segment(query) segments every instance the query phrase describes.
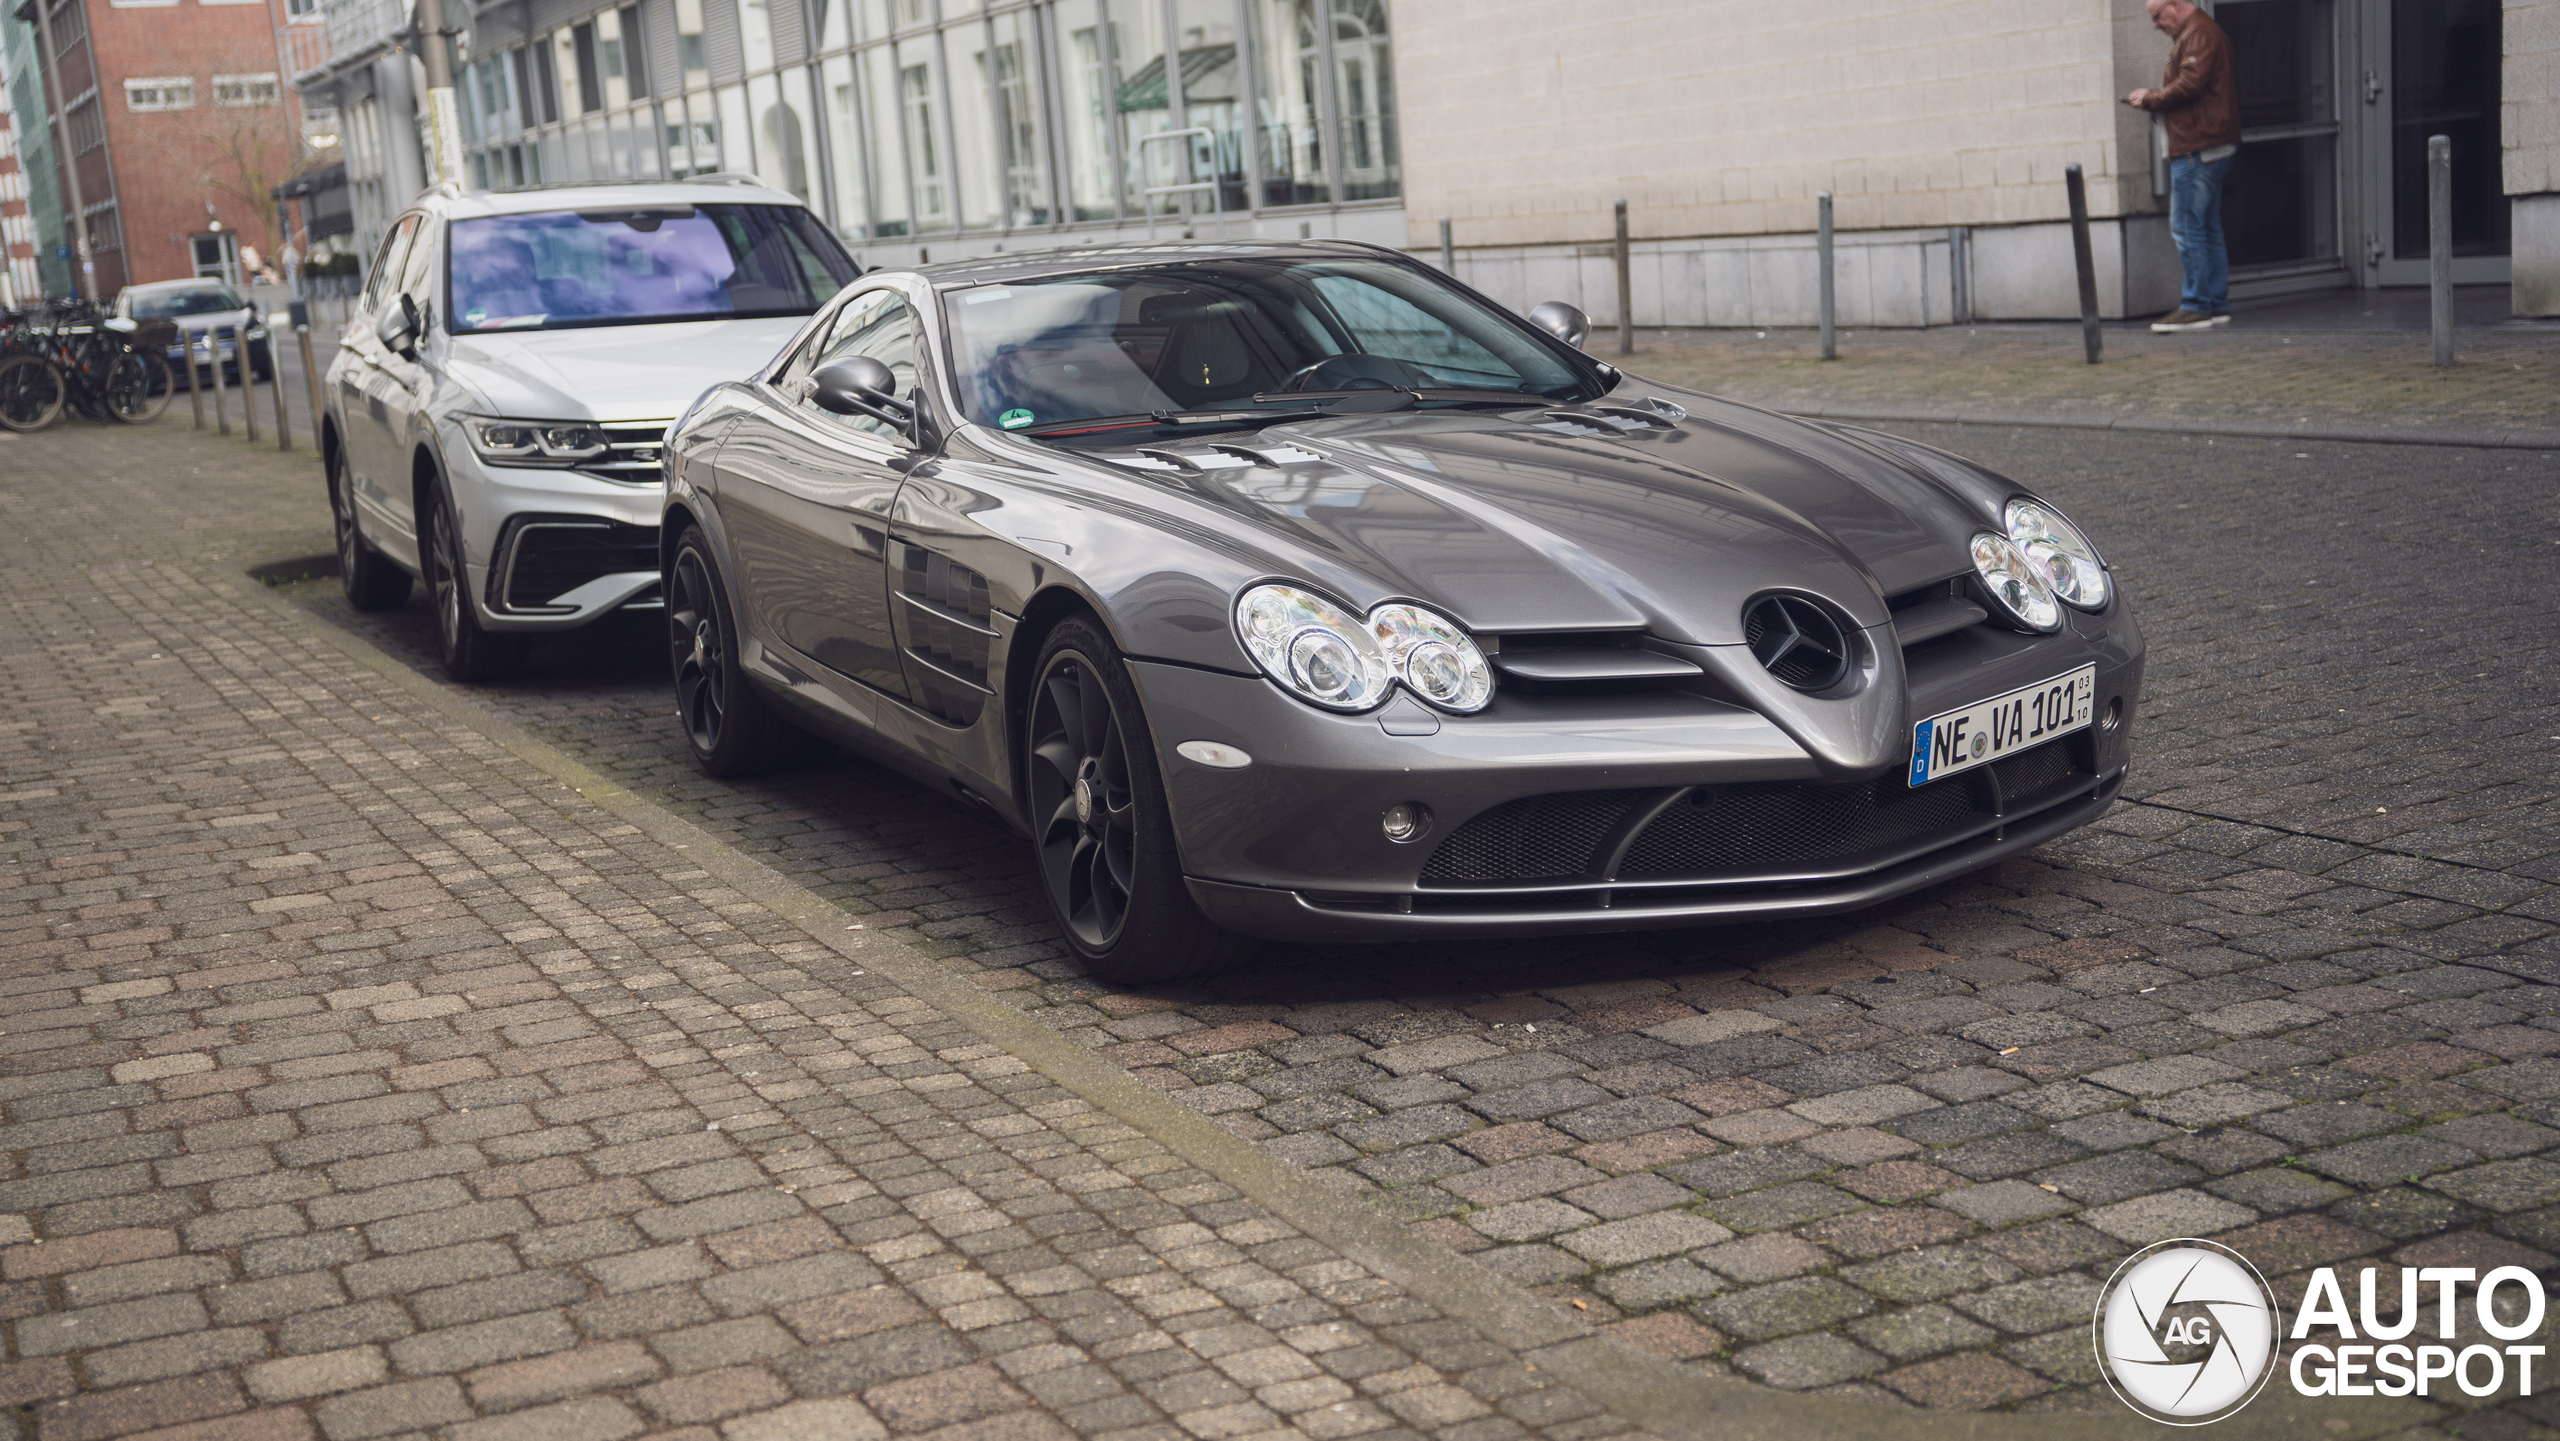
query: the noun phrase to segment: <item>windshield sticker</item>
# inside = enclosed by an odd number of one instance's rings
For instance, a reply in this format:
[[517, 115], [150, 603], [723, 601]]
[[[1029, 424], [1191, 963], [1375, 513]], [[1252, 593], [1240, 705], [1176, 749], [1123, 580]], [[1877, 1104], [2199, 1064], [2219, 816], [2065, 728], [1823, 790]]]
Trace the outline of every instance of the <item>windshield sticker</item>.
[[485, 309], [478, 307], [474, 307], [465, 312], [465, 322], [475, 327], [479, 326], [485, 322], [488, 317]]
[[1010, 430], [1023, 428], [1034, 423], [1035, 416], [1032, 410], [1018, 408], [1005, 411], [998, 419], [1002, 427]]

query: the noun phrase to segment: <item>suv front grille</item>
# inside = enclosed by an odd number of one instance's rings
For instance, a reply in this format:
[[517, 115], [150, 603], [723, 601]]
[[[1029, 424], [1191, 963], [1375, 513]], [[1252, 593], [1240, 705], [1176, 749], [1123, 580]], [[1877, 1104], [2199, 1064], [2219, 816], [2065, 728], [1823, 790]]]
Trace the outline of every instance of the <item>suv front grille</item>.
[[669, 421], [611, 422], [600, 427], [606, 434], [611, 449], [607, 455], [576, 467], [589, 474], [623, 483], [655, 485], [662, 480], [661, 458]]
[[539, 613], [552, 608], [556, 598], [607, 575], [659, 569], [658, 529], [593, 518], [532, 516], [517, 518], [500, 548], [501, 562], [493, 582], [498, 608], [521, 613]]

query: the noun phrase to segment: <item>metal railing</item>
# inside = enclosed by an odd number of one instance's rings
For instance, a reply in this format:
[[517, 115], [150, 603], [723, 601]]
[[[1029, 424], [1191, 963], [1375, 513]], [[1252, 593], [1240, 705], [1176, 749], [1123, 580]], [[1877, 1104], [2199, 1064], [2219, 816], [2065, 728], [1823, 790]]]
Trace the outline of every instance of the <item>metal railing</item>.
[[[1204, 191], [1213, 192], [1212, 206], [1219, 236], [1223, 238], [1223, 211], [1215, 194], [1219, 187], [1219, 181], [1211, 180], [1147, 187], [1142, 190], [1142, 202], [1147, 210], [1148, 238], [1155, 239], [1156, 212], [1153, 207], [1154, 197], [1169, 194], [1186, 194]], [[1209, 127], [1193, 127], [1142, 136], [1138, 144], [1139, 163], [1143, 171], [1148, 145], [1196, 138], [1214, 143], [1217, 133]], [[1185, 173], [1190, 173], [1189, 157], [1191, 152], [1186, 148], [1182, 153]], [[1187, 199], [1183, 216], [1186, 221], [1191, 218]]]
[[389, 39], [408, 26], [410, 12], [407, 0], [324, 0], [322, 14], [328, 44], [333, 55], [349, 55]]

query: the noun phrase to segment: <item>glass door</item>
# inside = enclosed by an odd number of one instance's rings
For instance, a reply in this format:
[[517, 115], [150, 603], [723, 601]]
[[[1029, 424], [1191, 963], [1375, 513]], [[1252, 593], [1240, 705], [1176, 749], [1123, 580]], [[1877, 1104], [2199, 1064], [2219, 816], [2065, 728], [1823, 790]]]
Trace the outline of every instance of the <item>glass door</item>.
[[2343, 264], [2340, 241], [2341, 124], [2338, 103], [2338, 0], [2221, 0], [2212, 13], [2231, 40], [2243, 140], [2224, 189], [2225, 232], [2234, 279], [2339, 269]]
[[2364, 41], [2367, 149], [2364, 255], [2370, 285], [2426, 284], [2429, 247], [2426, 159], [2428, 137], [2445, 134], [2452, 142], [2452, 233], [2455, 283], [2498, 284], [2509, 280], [2510, 208], [2500, 178], [2501, 8], [2497, 0], [2365, 0]]

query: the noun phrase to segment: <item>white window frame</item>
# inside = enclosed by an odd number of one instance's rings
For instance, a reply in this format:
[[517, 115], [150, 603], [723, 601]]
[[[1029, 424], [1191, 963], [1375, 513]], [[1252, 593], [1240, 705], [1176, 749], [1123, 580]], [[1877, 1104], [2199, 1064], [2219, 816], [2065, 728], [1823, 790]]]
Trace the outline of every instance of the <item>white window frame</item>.
[[[281, 84], [279, 75], [274, 72], [236, 74], [217, 74], [211, 77], [214, 105], [226, 108], [254, 108], [281, 103]], [[262, 97], [240, 98], [225, 98], [225, 87], [232, 87], [236, 91], [243, 87], [264, 85], [266, 93]]]
[[[123, 83], [128, 110], [140, 113], [165, 112], [192, 109], [196, 105], [194, 77], [190, 76], [170, 76], [166, 77], [128, 77]], [[147, 103], [138, 97], [138, 92], [149, 92], [155, 97]]]

